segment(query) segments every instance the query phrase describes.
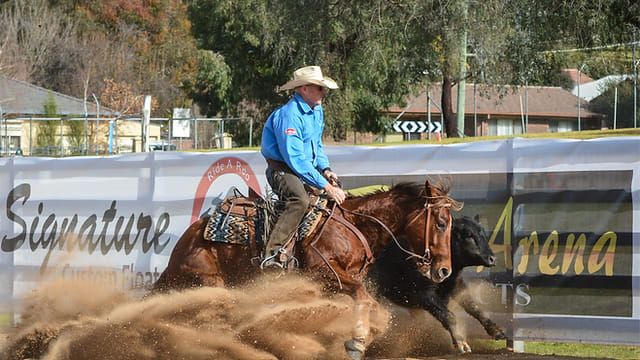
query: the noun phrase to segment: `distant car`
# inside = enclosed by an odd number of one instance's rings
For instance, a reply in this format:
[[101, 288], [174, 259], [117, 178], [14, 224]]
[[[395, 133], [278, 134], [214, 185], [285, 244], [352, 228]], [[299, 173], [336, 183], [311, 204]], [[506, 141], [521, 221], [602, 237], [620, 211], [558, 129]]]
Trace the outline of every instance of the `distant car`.
[[165, 142], [155, 142], [157, 143], [152, 143], [148, 144], [148, 151], [176, 151], [177, 149], [176, 145], [174, 144], [169, 143]]

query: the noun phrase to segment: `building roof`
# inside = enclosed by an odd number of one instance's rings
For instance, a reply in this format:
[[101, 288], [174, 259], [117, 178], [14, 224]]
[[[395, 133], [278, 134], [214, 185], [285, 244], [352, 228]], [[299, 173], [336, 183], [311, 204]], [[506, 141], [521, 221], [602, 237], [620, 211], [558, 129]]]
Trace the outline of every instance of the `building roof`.
[[578, 84], [578, 79], [580, 83], [580, 84], [584, 84], [589, 83], [595, 81], [583, 72], [578, 72], [578, 69], [572, 68], [569, 69], [563, 69], [563, 72], [567, 74], [567, 75], [571, 80], [574, 85]]
[[580, 92], [580, 98], [585, 100], [590, 101], [599, 96], [606, 91], [609, 86], [613, 84], [617, 84], [626, 80], [626, 79], [630, 79], [634, 78], [630, 75], [610, 75], [600, 79], [584, 84], [584, 83], [579, 86], [574, 87], [571, 94], [578, 95], [578, 87]]
[[[578, 98], [565, 89], [558, 87], [527, 87], [525, 92], [525, 87], [504, 86], [504, 94], [500, 94], [496, 88], [486, 85], [476, 85], [475, 108], [474, 112], [474, 84], [467, 84], [465, 88], [465, 113], [468, 115], [472, 114], [520, 116], [527, 106], [529, 116], [548, 117], [560, 117], [573, 118], [577, 116], [577, 110]], [[400, 114], [403, 110], [405, 114], [425, 114], [427, 110], [427, 94], [423, 92], [416, 96], [410, 96], [407, 100], [407, 107], [393, 106], [386, 111], [391, 114]], [[432, 114], [440, 114], [441, 84], [430, 86], [429, 90], [432, 101], [431, 108]], [[580, 100], [581, 108], [580, 113], [583, 118], [601, 116], [587, 110], [587, 101]], [[457, 86], [453, 86], [452, 91], [452, 101], [454, 108], [457, 101]], [[525, 105], [528, 100], [528, 106]]]
[[[83, 115], [85, 112], [84, 101], [78, 98], [63, 94], [21, 81], [9, 78], [0, 74], [0, 105], [3, 114], [24, 115], [42, 115], [44, 112], [44, 105], [51, 93], [56, 103], [58, 115]], [[94, 101], [87, 100], [86, 106], [88, 115], [96, 116], [97, 107]], [[114, 111], [108, 108], [100, 107], [100, 116], [113, 116]]]

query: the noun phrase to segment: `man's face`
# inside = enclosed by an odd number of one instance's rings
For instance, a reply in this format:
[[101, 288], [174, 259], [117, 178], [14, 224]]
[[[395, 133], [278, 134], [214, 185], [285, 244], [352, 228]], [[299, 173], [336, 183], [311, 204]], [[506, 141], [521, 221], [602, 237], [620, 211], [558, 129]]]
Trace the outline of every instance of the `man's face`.
[[327, 93], [327, 89], [321, 86], [313, 84], [309, 84], [301, 87], [301, 92], [305, 101], [309, 104], [318, 105], [322, 105], [322, 100]]

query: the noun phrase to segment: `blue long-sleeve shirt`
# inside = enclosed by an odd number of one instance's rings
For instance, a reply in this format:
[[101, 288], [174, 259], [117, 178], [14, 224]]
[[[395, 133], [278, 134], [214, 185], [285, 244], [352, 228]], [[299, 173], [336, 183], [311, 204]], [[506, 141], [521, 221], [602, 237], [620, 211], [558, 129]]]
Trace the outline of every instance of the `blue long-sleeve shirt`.
[[322, 170], [329, 167], [329, 161], [324, 152], [322, 141], [322, 135], [324, 127], [324, 113], [321, 105], [317, 105], [312, 109], [297, 92], [291, 100], [274, 111], [267, 120], [263, 129], [261, 144], [261, 153], [265, 158], [283, 162], [306, 183], [321, 189], [329, 183], [322, 175]]

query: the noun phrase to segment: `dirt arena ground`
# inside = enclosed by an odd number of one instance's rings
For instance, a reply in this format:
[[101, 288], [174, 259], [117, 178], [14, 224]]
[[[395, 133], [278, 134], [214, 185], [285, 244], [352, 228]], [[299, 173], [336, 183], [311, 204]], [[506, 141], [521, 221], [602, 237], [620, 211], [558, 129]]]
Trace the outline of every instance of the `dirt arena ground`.
[[[109, 359], [344, 359], [343, 341], [351, 336], [351, 299], [344, 296], [324, 297], [317, 285], [303, 279], [291, 278], [274, 282], [258, 281], [241, 289], [205, 288], [167, 295], [154, 296], [140, 299], [97, 284], [54, 280], [44, 284], [23, 301], [25, 308], [20, 327], [0, 336], [0, 359], [40, 358], [45, 359]], [[428, 315], [381, 306], [372, 316], [372, 328], [375, 338], [367, 353], [367, 359], [497, 359], [512, 360], [557, 359], [585, 359], [580, 358], [513, 353], [507, 350], [491, 351], [475, 348], [473, 354], [456, 355], [450, 345], [448, 334]]]

